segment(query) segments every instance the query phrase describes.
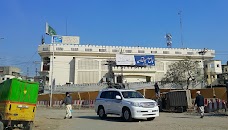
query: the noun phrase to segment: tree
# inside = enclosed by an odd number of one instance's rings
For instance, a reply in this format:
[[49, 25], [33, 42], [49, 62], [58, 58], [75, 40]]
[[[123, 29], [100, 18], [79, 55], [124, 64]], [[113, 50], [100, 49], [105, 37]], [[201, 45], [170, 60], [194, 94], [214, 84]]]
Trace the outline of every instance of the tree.
[[189, 87], [190, 82], [195, 80], [195, 78], [199, 73], [199, 62], [197, 61], [193, 61], [188, 58], [188, 59], [183, 60], [172, 63], [174, 64], [169, 65], [169, 68], [166, 73], [164, 77], [161, 81], [163, 81], [160, 83], [164, 84], [171, 83], [176, 85], [177, 86], [181, 86], [182, 90], [187, 83], [187, 90]]

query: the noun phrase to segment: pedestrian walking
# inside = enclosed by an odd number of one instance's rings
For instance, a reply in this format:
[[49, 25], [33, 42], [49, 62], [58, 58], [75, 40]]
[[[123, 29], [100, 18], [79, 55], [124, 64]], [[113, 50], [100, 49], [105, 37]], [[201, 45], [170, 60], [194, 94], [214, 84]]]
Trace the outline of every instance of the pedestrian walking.
[[157, 99], [158, 98], [160, 98], [160, 89], [157, 82], [156, 82], [154, 86]]
[[66, 92], [66, 96], [63, 101], [63, 102], [61, 103], [66, 105], [66, 116], [63, 118], [66, 119], [67, 118], [72, 119], [72, 112], [71, 114], [72, 110], [72, 97], [71, 97], [69, 92]]
[[197, 93], [197, 96], [195, 100], [194, 107], [196, 104], [198, 108], [198, 112], [200, 113], [202, 119], [204, 116], [204, 98], [200, 93], [200, 91], [195, 92]]

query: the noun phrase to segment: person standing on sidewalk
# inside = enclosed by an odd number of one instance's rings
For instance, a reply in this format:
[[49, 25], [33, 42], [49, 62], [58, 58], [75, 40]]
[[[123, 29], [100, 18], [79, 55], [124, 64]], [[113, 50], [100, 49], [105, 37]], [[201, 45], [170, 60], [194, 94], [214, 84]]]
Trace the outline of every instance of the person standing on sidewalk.
[[156, 99], [157, 97], [159, 100], [160, 96], [160, 89], [157, 82], [156, 82], [154, 86], [156, 95]]
[[200, 93], [200, 91], [195, 92], [197, 93], [197, 96], [195, 100], [194, 106], [197, 105], [198, 109], [198, 110], [200, 113], [202, 119], [204, 116], [204, 98]]
[[63, 101], [63, 102], [61, 103], [66, 105], [66, 116], [63, 118], [66, 119], [67, 118], [72, 119], [72, 112], [71, 114], [72, 108], [72, 98], [69, 93], [70, 92], [66, 92], [66, 96]]

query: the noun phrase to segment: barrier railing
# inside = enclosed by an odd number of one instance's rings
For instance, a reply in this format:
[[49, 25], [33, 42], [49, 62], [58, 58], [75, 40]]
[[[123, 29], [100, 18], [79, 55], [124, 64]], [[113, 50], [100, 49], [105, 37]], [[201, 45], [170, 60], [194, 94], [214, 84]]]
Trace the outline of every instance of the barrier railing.
[[[95, 100], [73, 100], [72, 103], [72, 107], [77, 109], [84, 108], [93, 108], [94, 106]], [[37, 107], [49, 107], [49, 101], [38, 101], [37, 103]], [[62, 103], [62, 101], [53, 101], [52, 107], [59, 108], [62, 106], [63, 106]]]
[[[204, 100], [205, 112], [207, 113], [219, 111], [219, 110], [224, 109], [226, 112], [227, 107], [226, 106], [226, 102], [227, 101], [216, 98], [205, 98]], [[193, 100], [194, 102], [194, 99]]]

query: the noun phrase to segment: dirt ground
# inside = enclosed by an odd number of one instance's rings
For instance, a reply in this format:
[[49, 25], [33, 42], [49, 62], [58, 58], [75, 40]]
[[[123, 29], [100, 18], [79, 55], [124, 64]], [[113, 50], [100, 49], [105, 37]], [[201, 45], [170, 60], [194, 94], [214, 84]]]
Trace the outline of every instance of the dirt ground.
[[153, 129], [166, 130], [228, 130], [228, 116], [224, 114], [208, 114], [202, 119], [195, 113], [163, 113], [161, 112], [159, 117], [157, 117], [154, 121], [150, 121], [138, 120], [131, 122], [123, 122], [120, 117], [112, 116], [108, 116], [106, 120], [101, 120], [92, 109], [88, 110], [73, 110], [73, 119], [63, 119], [65, 113], [65, 109], [56, 109], [38, 108], [34, 124], [34, 130], [124, 130], [149, 130]]

